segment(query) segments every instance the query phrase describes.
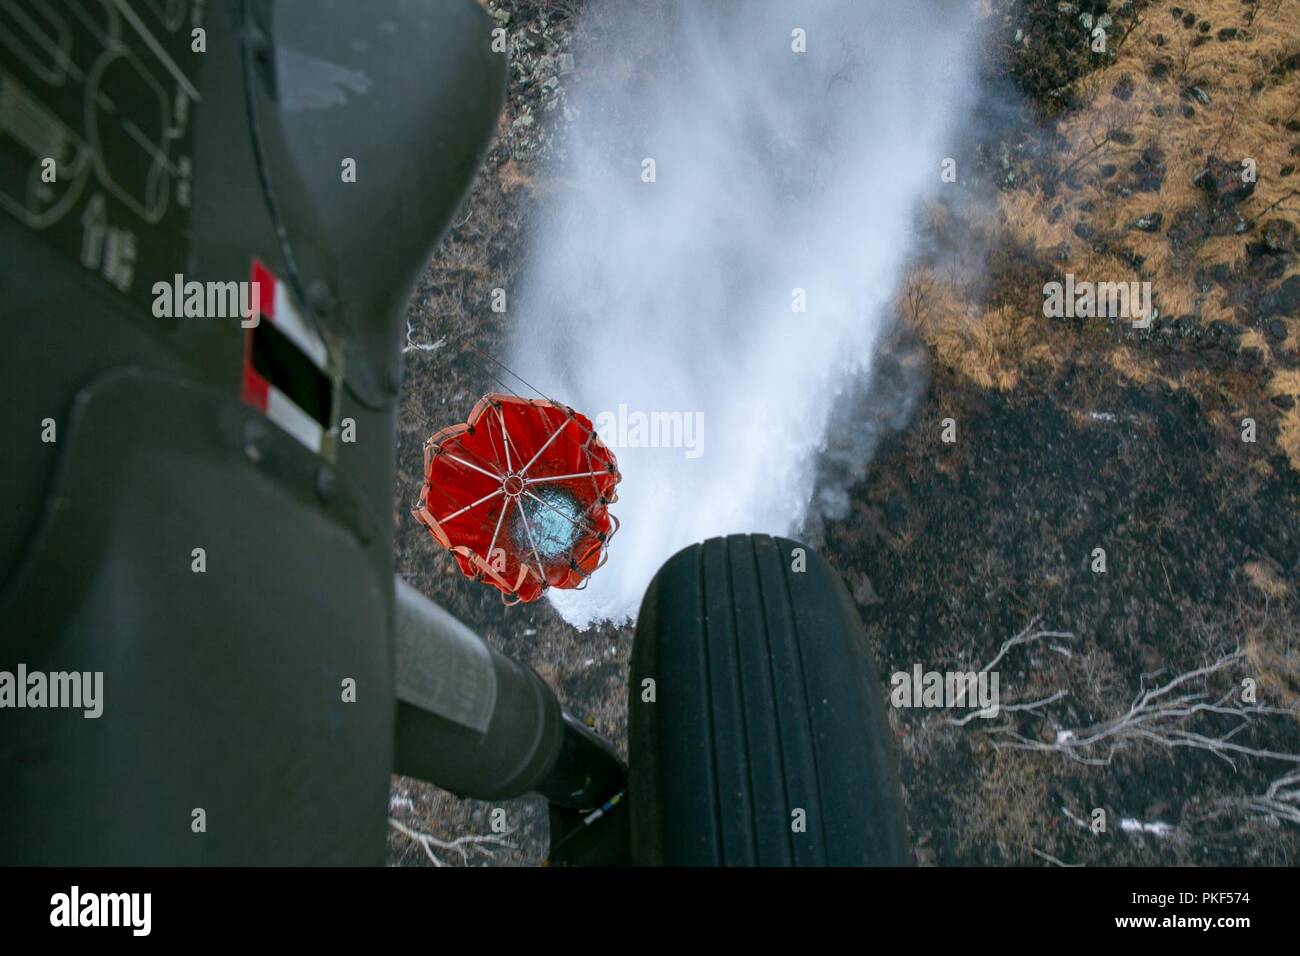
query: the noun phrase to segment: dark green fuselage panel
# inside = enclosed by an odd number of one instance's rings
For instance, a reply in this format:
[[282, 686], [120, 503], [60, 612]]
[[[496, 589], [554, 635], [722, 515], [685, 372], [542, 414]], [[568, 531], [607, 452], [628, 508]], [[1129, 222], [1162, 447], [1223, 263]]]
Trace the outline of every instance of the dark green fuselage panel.
[[[495, 127], [504, 87], [505, 57], [490, 50], [489, 19], [470, 0], [324, 0], [145, 2], [131, 0], [20, 0], [0, 17], [0, 450], [0, 672], [102, 673], [102, 716], [43, 706], [0, 708], [0, 863], [107, 863], [382, 862], [394, 721], [392, 539], [395, 416], [406, 295], [469, 185]], [[159, 316], [157, 282], [245, 283], [259, 261], [323, 353], [308, 387], [266, 330], [255, 340], [237, 316]], [[247, 396], [251, 342], [259, 372], [291, 400], [323, 388], [315, 446]]]

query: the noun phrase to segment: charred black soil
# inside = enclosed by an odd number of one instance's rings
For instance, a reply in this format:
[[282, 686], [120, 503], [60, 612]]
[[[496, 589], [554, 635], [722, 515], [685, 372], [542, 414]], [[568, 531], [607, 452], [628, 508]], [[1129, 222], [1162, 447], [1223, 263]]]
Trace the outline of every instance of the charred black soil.
[[[1300, 538], [1294, 525], [1300, 482], [1281, 454], [1261, 455], [1194, 397], [1159, 386], [1135, 387], [1106, 370], [1083, 367], [1007, 394], [975, 388], [938, 369], [913, 425], [885, 442], [854, 498], [852, 517], [827, 528], [825, 552], [854, 588], [884, 675], [922, 663], [926, 670], [978, 670], [1032, 620], [1075, 637], [1011, 650], [1000, 666], [1002, 703], [1037, 701], [1063, 689], [1068, 695], [1040, 709], [952, 727], [947, 713], [894, 709], [912, 822], [925, 861], [941, 863], [1031, 863], [1035, 849], [1071, 863], [1284, 862], [1295, 846], [1276, 844], [1276, 831], [1216, 843], [1218, 821], [1202, 833], [1191, 820], [1228, 795], [1264, 791], [1280, 765], [1237, 760], [1237, 767], [1206, 751], [1133, 741], [1113, 753], [1104, 745], [1083, 754], [1110, 763], [1093, 767], [1056, 752], [995, 751], [984, 726], [1009, 723], [1024, 738], [1052, 742], [1063, 729], [1089, 728], [1122, 714], [1139, 694], [1245, 644], [1249, 634], [1297, 629], [1294, 610], [1268, 601], [1245, 570], [1254, 563], [1291, 575], [1300, 560]], [[1300, 723], [1283, 716], [1232, 738], [1248, 746], [1293, 753], [1300, 749]], [[1177, 827], [1178, 839], [1123, 833], [1123, 818]], [[1108, 832], [1096, 835], [1072, 822], [1066, 810], [1085, 820], [1097, 807], [1108, 811]], [[1006, 792], [983, 778], [988, 761], [1006, 762]], [[1215, 698], [1252, 671], [1244, 665], [1213, 684]], [[1217, 736], [1235, 723], [1211, 713], [1198, 729]], [[956, 424], [956, 441], [943, 443], [944, 418]], [[1105, 573], [1094, 571], [1097, 547], [1105, 551]]]

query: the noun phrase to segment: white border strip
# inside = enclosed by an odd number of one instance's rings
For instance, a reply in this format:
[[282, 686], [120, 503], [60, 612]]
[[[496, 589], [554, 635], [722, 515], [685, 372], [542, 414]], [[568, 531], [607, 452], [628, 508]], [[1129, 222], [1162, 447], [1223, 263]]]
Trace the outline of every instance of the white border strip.
[[296, 344], [319, 369], [325, 370], [328, 352], [324, 342], [303, 320], [293, 305], [286, 284], [278, 279], [275, 284], [272, 323]]
[[322, 445], [323, 431], [319, 423], [304, 411], [276, 387], [268, 383], [267, 406], [265, 412], [266, 416], [277, 424], [302, 444], [315, 453], [319, 453]]

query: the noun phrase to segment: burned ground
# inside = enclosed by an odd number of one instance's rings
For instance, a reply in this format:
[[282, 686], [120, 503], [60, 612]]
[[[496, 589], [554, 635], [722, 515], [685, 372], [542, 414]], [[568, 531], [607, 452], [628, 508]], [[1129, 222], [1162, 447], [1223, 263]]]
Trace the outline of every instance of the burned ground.
[[[895, 670], [978, 670], [1030, 626], [1057, 634], [1010, 647], [999, 663], [1003, 705], [1047, 703], [956, 726], [949, 711], [891, 709], [918, 861], [936, 864], [1295, 863], [1300, 831], [1284, 780], [1297, 763], [1258, 753], [1300, 754], [1300, 620], [1295, 593], [1300, 576], [1300, 187], [1300, 5], [1291, 0], [1108, 3], [990, 2], [985, 102], [957, 153], [958, 180], [921, 218], [922, 249], [899, 290], [898, 323], [876, 370], [887, 381], [892, 362], [925, 360], [929, 381], [904, 426], [886, 434], [844, 517], [804, 529], [849, 584], [876, 649], [883, 681]], [[548, 679], [571, 710], [623, 747], [630, 628], [573, 632], [546, 603], [503, 610], [494, 593], [463, 579], [408, 512], [419, 490], [422, 440], [438, 426], [461, 419], [481, 393], [499, 388], [510, 317], [488, 308], [493, 287], [509, 288], [527, 256], [526, 231], [541, 197], [565, 184], [545, 180], [545, 165], [566, 116], [565, 90], [583, 74], [565, 55], [578, 3], [488, 2], [511, 38], [510, 92], [497, 139], [473, 190], [412, 299], [398, 455], [397, 566], [407, 579]], [[1043, 316], [1043, 286], [1068, 274], [1097, 281], [1151, 281], [1158, 313], [1145, 331], [1120, 318], [1056, 319]], [[392, 818], [448, 844], [465, 835], [490, 835], [487, 806], [403, 778], [394, 781]], [[545, 805], [528, 798], [507, 803], [508, 842], [428, 848], [442, 863], [537, 863], [545, 856]], [[394, 863], [430, 862], [421, 845], [393, 829], [389, 856]], [[1142, 693], [1188, 677], [1125, 723]], [[1172, 712], [1149, 712], [1166, 699], [1195, 696]], [[1106, 51], [1089, 45], [1105, 16]], [[1243, 680], [1255, 686], [1257, 703], [1242, 703]], [[1091, 831], [1097, 809], [1106, 811], [1106, 832]]]

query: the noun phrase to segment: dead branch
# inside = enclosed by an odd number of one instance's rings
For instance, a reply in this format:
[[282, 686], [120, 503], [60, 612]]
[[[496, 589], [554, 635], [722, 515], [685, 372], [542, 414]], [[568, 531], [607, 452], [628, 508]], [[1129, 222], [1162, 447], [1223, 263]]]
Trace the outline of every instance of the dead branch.
[[1113, 141], [1112, 138], [1115, 131], [1114, 127], [1108, 127], [1104, 135], [1100, 140], [1094, 139], [1091, 147], [1085, 150], [1066, 166], [1053, 175], [1053, 181], [1058, 182], [1064, 181], [1072, 171], [1084, 161], [1093, 156]]
[[402, 350], [403, 353], [414, 351], [427, 352], [435, 351], [441, 348], [446, 342], [445, 337], [438, 340], [432, 343], [418, 343], [413, 340], [414, 334], [412, 324], [408, 319], [407, 326], [406, 343]]
[[1080, 863], [1072, 864], [1066, 863], [1051, 855], [1039, 850], [1035, 847], [1029, 846], [1028, 848], [1031, 853], [1059, 867], [1072, 868], [1084, 867], [1084, 864]]
[[460, 854], [463, 865], [469, 865], [469, 851], [477, 851], [491, 859], [494, 852], [493, 847], [516, 849], [515, 845], [501, 838], [515, 832], [513, 829], [501, 835], [465, 835], [450, 841], [443, 841], [429, 834], [412, 828], [389, 816], [389, 825], [395, 830], [421, 846], [429, 860], [436, 866], [441, 867], [445, 865], [433, 851], [434, 847], [446, 851], [453, 851]]
[[1272, 823], [1286, 822], [1300, 825], [1300, 769], [1293, 770], [1274, 780], [1262, 794], [1227, 798], [1216, 801], [1211, 811], [1199, 818], [1203, 820], [1212, 819], [1229, 813], [1242, 814]]
[[[987, 673], [1000, 662], [1012, 648], [1047, 638], [1071, 640], [1074, 636], [1072, 632], [1066, 632], [1043, 630], [1034, 630], [1039, 618], [1034, 618], [1022, 631], [1004, 642], [995, 657], [981, 668], [980, 674]], [[954, 726], [963, 726], [980, 716], [994, 716], [998, 713], [1006, 712], [1029, 711], [1049, 704], [1069, 694], [1064, 690], [1058, 690], [1049, 696], [1033, 702], [1023, 703], [999, 704], [995, 713], [990, 709], [977, 709], [957, 718], [949, 719], [948, 723]]]
[[[994, 747], [1057, 753], [1084, 764], [1109, 765], [1119, 750], [1145, 742], [1169, 748], [1185, 747], [1210, 752], [1236, 767], [1233, 755], [1300, 763], [1300, 754], [1291, 754], [1245, 746], [1234, 739], [1260, 717], [1292, 714], [1288, 709], [1238, 702], [1235, 688], [1217, 699], [1191, 685], [1202, 683], [1244, 659], [1244, 651], [1239, 649], [1204, 666], [1178, 675], [1161, 686], [1140, 691], [1125, 713], [1085, 729], [1060, 729], [1051, 743], [1030, 739], [1016, 732], [1008, 723], [988, 730]], [[1202, 733], [1188, 725], [1206, 714], [1236, 719], [1233, 726], [1220, 734]]]

